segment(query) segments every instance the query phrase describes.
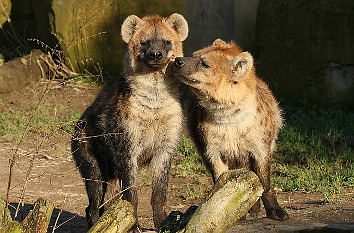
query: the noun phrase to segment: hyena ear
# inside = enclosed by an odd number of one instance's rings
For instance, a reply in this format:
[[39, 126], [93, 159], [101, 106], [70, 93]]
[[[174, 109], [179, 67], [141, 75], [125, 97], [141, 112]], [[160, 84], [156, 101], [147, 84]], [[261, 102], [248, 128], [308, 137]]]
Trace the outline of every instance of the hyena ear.
[[129, 15], [124, 21], [121, 28], [121, 32], [122, 38], [124, 42], [129, 43], [129, 42], [133, 35], [142, 24], [142, 20], [138, 17], [134, 15]]
[[246, 52], [242, 52], [233, 59], [232, 64], [231, 70], [232, 74], [231, 77], [233, 81], [238, 82], [240, 81], [247, 76], [248, 76], [253, 66], [253, 59], [250, 53]]
[[187, 38], [188, 34], [188, 24], [184, 17], [182, 15], [175, 13], [166, 19], [166, 23], [170, 26], [176, 31], [179, 36], [181, 41], [183, 41]]
[[227, 47], [228, 45], [229, 44], [221, 39], [217, 39], [213, 42], [212, 46], [215, 47]]

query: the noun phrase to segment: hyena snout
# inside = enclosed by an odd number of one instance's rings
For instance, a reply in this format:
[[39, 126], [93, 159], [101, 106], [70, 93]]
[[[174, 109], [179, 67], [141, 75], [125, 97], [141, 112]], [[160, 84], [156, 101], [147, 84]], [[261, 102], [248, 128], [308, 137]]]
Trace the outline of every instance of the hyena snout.
[[174, 63], [176, 68], [180, 68], [184, 66], [185, 64], [185, 62], [183, 58], [182, 57], [178, 57], [176, 58]]
[[161, 44], [162, 43], [154, 43], [143, 50], [144, 56], [144, 61], [148, 66], [158, 68], [162, 66], [163, 66], [169, 62], [169, 59], [167, 55], [168, 54], [168, 50], [165, 49]]
[[177, 57], [174, 62], [176, 77], [182, 82], [188, 85], [193, 85], [198, 84], [201, 82], [200, 81], [195, 79], [194, 75], [193, 75], [195, 71], [195, 67], [197, 63], [197, 59], [196, 59], [193, 57]]
[[152, 50], [154, 51], [150, 51], [147, 55], [147, 58], [150, 60], [161, 60], [163, 58], [163, 54], [162, 52], [157, 50]]

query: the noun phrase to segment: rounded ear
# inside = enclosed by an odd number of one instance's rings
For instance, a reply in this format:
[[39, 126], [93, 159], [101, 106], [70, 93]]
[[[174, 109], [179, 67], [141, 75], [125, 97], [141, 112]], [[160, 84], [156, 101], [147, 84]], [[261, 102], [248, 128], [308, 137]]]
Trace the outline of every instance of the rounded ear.
[[188, 24], [184, 17], [182, 15], [175, 13], [166, 19], [166, 23], [176, 31], [182, 41], [183, 41], [187, 38], [188, 34]]
[[218, 39], [215, 40], [212, 45], [214, 47], [224, 47], [228, 46], [227, 42], [223, 41], [223, 40], [218, 38]]
[[234, 57], [232, 64], [231, 70], [232, 74], [231, 77], [233, 81], [238, 82], [240, 81], [247, 76], [248, 76], [253, 66], [253, 58], [250, 53], [246, 52], [243, 52]]
[[133, 35], [141, 25], [142, 24], [142, 20], [138, 17], [134, 15], [129, 15], [124, 21], [121, 27], [121, 32], [122, 38], [124, 42], [129, 43], [129, 42]]

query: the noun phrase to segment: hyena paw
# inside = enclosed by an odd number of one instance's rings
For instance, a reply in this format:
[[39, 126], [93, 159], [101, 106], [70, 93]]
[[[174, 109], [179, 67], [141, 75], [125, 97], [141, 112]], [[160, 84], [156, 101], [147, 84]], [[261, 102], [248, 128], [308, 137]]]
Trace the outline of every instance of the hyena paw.
[[91, 228], [98, 220], [100, 216], [99, 215], [99, 211], [95, 209], [88, 207], [87, 207], [85, 211], [86, 211], [86, 218], [88, 225], [89, 228]]
[[267, 215], [270, 219], [281, 221], [283, 221], [289, 219], [289, 216], [287, 212], [282, 208], [280, 208], [272, 209], [274, 208], [267, 210], [266, 209]]
[[143, 230], [139, 230], [141, 229], [136, 225], [135, 225], [131, 227], [127, 233], [141, 233], [142, 231]]
[[154, 220], [154, 225], [156, 230], [161, 226], [162, 222], [166, 219], [167, 215], [165, 211], [159, 211], [153, 214], [155, 215], [153, 216]]

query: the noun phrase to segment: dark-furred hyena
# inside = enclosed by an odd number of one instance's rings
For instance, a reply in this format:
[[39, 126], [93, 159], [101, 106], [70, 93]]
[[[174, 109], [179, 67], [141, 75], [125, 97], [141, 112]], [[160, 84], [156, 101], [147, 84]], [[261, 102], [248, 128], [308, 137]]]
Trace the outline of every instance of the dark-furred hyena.
[[[247, 168], [255, 172], [259, 178], [264, 188], [262, 199], [268, 217], [278, 220], [288, 220], [288, 214], [278, 203], [275, 195], [270, 186], [270, 174], [271, 158], [273, 153], [278, 132], [282, 125], [281, 112], [273, 95], [267, 85], [256, 76], [252, 56], [247, 52], [243, 52], [234, 42], [228, 43], [218, 39], [212, 45], [193, 53], [193, 57], [183, 57], [175, 59], [175, 67], [177, 78], [190, 87], [196, 98], [195, 102], [191, 106], [189, 120], [189, 126], [192, 136], [199, 151], [204, 158], [212, 172], [215, 181], [225, 171], [229, 169]], [[260, 211], [260, 201], [251, 209], [251, 213], [256, 214]]]
[[171, 62], [178, 56], [183, 56], [182, 47], [182, 42], [188, 36], [188, 26], [184, 17], [178, 14], [173, 14], [167, 18], [156, 16], [145, 17], [141, 19], [133, 15], [126, 18], [121, 27], [122, 40], [128, 44], [128, 51], [124, 59], [123, 76], [119, 81], [104, 88], [93, 103], [85, 112], [76, 126], [72, 142], [72, 152], [77, 165], [85, 181], [87, 193], [89, 198], [89, 205], [86, 209], [86, 214], [89, 224], [95, 224], [103, 210], [98, 208], [103, 202], [107, 186], [106, 182], [113, 183], [118, 179], [120, 181], [122, 190], [127, 189], [123, 194], [123, 198], [132, 203], [137, 218], [137, 207], [138, 201], [137, 190], [134, 186], [137, 170], [140, 165], [151, 161], [152, 183], [152, 194], [151, 201], [155, 228], [159, 226], [166, 216], [164, 208], [166, 204], [166, 192], [168, 184], [168, 175], [172, 159], [179, 141], [182, 122], [182, 111], [179, 100], [178, 82], [173, 76], [169, 76], [166, 72]]

